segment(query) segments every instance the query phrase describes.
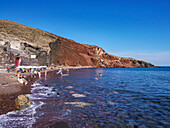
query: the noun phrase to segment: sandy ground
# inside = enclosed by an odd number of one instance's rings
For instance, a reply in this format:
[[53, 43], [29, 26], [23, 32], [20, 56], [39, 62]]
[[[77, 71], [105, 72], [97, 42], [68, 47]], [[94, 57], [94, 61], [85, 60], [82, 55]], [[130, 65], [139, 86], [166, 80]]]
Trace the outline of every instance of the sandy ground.
[[27, 85], [23, 85], [18, 82], [16, 77], [15, 76], [14, 72], [9, 73], [2, 71], [0, 71], [0, 115], [3, 114], [8, 113], [6, 112], [17, 110], [16, 107], [16, 106], [14, 101], [18, 95], [23, 94], [27, 94], [31, 93], [31, 84], [33, 84], [36, 79], [34, 78], [30, 78], [27, 73], [24, 75], [28, 75], [27, 76], [28, 84]]
[[22, 90], [21, 89], [22, 84], [20, 84], [17, 80], [17, 79], [14, 75], [14, 73], [9, 73], [11, 74], [5, 73], [0, 73], [0, 95], [8, 94], [15, 93], [16, 93]]

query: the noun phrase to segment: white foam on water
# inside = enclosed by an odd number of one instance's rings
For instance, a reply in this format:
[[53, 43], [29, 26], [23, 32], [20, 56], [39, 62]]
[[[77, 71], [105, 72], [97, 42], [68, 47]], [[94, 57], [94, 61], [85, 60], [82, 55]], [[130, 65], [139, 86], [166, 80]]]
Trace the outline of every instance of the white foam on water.
[[32, 96], [29, 97], [33, 100], [35, 100], [44, 99], [51, 96], [55, 95], [56, 93], [56, 92], [51, 90], [54, 88], [50, 87], [48, 87], [42, 86], [40, 83], [38, 87], [37, 84], [34, 84], [31, 86], [35, 87], [30, 91], [32, 92]]
[[[37, 101], [37, 97], [38, 99], [42, 99], [42, 96], [46, 94], [39, 93], [39, 90], [44, 89], [48, 92], [49, 92], [50, 88], [46, 87], [38, 87], [36, 86], [39, 85], [41, 86], [41, 84], [37, 84], [35, 83], [31, 86], [33, 86], [32, 91], [31, 89], [32, 94], [27, 94], [27, 95], [32, 102], [32, 105], [30, 107], [23, 110], [20, 110], [9, 112], [6, 114], [0, 115], [0, 128], [4, 128], [19, 127], [23, 127], [32, 128], [32, 125], [36, 122], [36, 118], [40, 118], [36, 115], [36, 109], [41, 107], [41, 106], [45, 104], [45, 103], [41, 101]], [[36, 94], [35, 92], [34, 94], [34, 90], [37, 90]], [[41, 115], [43, 115], [42, 113]]]
[[[41, 115], [36, 114], [36, 109], [41, 107], [41, 106], [45, 104], [42, 100], [43, 98], [43, 100], [56, 94], [56, 92], [51, 90], [53, 90], [53, 88], [52, 87], [48, 87], [42, 86], [43, 85], [38, 82], [36, 82], [32, 85], [30, 86], [34, 87], [31, 89], [31, 93], [33, 94], [27, 94], [27, 95], [32, 103], [32, 105], [30, 107], [23, 110], [20, 110], [9, 112], [6, 114], [0, 115], [0, 128], [1, 128], [22, 127], [32, 128], [33, 124], [37, 121], [35, 120], [39, 118], [44, 114], [41, 112]], [[71, 112], [69, 111], [65, 111], [67, 112], [63, 113], [62, 117], [69, 114]]]
[[36, 109], [40, 107], [45, 103], [41, 102], [32, 102], [32, 105], [30, 107], [23, 110], [17, 111], [19, 110], [10, 112], [6, 113], [8, 114], [0, 115], [0, 128], [8, 128], [15, 127], [13, 128], [17, 127], [15, 128], [19, 127], [23, 127], [32, 128], [32, 125], [36, 122], [36, 118], [39, 118], [35, 116], [36, 112]]
[[37, 98], [39, 97], [42, 98], [52, 96], [56, 94], [56, 92], [51, 90], [53, 89], [52, 88], [46, 87], [36, 87], [33, 91], [32, 89], [33, 96]]

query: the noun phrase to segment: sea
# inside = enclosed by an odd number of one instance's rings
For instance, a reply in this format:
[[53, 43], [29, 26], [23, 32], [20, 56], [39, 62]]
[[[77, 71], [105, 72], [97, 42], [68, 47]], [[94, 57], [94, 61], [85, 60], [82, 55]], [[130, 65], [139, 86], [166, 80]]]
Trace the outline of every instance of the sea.
[[23, 110], [12, 111], [0, 116], [0, 128], [42, 128], [62, 126], [72, 128], [170, 128], [170, 67], [160, 67], [156, 68], [101, 68], [79, 69], [70, 69], [69, 72], [63, 69], [63, 76], [60, 76], [57, 71], [51, 72], [48, 73], [47, 77], [44, 76], [36, 81], [32, 86], [31, 94], [26, 94], [33, 103], [30, 107]]

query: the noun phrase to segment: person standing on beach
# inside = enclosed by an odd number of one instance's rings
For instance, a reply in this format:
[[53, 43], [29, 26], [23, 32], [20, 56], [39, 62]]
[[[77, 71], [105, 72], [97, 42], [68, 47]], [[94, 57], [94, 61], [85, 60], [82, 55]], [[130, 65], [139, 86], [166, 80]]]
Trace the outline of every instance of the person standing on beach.
[[41, 73], [42, 72], [38, 71], [39, 79], [41, 79]]
[[8, 66], [7, 69], [8, 74], [10, 70]]
[[45, 70], [45, 77], [47, 77], [47, 70]]
[[31, 72], [31, 79], [33, 76], [33, 70], [32, 68], [30, 74]]
[[34, 78], [36, 78], [37, 72], [35, 68], [34, 73]]
[[15, 76], [17, 76], [17, 68], [15, 68]]
[[16, 68], [16, 77], [19, 78], [19, 70], [20, 69]]
[[60, 74], [62, 78], [63, 74], [63, 73], [61, 72]]
[[45, 81], [47, 78], [47, 70], [45, 70]]

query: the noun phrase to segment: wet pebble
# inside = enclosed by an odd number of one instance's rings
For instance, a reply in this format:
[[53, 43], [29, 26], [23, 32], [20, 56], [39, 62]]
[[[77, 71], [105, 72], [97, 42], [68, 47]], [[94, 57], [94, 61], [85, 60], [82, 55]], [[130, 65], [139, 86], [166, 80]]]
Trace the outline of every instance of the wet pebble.
[[55, 92], [57, 90], [54, 88], [53, 87], [51, 91]]
[[48, 87], [47, 83], [46, 85], [43, 86]]
[[5, 85], [9, 83], [7, 83], [0, 83], [0, 85]]

